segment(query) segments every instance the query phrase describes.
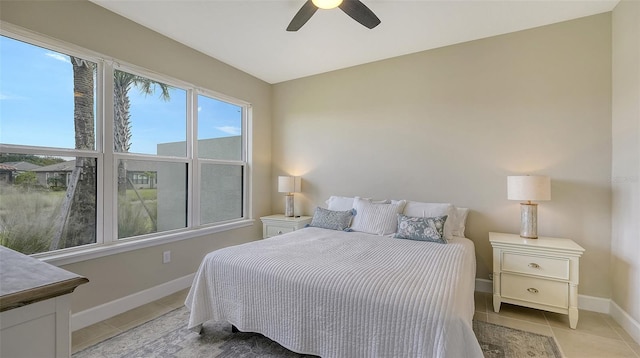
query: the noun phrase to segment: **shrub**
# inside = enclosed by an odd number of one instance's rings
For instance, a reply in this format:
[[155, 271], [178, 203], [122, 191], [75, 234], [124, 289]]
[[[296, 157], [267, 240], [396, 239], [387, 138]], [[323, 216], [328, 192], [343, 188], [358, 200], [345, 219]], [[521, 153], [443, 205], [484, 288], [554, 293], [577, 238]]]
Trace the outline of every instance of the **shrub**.
[[35, 172], [25, 172], [18, 174], [15, 178], [15, 184], [22, 187], [26, 189], [33, 187], [34, 187], [38, 184], [37, 177]]
[[156, 231], [151, 219], [150, 219], [145, 210], [140, 203], [130, 202], [127, 200], [118, 200], [118, 238], [126, 238], [151, 233]]
[[49, 195], [45, 192], [21, 192], [12, 186], [2, 185], [0, 189], [0, 244], [7, 247], [25, 254], [30, 254], [48, 251], [53, 233], [53, 225], [61, 200], [60, 196]]

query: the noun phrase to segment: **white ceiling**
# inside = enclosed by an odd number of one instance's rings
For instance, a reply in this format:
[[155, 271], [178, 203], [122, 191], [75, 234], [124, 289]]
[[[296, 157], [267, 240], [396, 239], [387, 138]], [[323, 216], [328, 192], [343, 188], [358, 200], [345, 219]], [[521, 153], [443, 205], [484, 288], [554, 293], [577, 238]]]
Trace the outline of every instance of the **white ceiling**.
[[402, 55], [601, 13], [611, 11], [620, 0], [362, 0], [382, 21], [380, 25], [370, 30], [354, 21], [339, 9], [320, 10], [297, 32], [285, 32], [288, 23], [306, 0], [90, 0], [95, 3], [122, 16], [270, 83], [280, 82]]

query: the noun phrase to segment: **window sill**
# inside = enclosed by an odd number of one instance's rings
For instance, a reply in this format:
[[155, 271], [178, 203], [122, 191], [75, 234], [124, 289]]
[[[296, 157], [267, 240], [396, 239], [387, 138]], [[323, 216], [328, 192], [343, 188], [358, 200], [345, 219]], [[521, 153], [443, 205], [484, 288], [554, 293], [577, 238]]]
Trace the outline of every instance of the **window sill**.
[[95, 244], [84, 247], [73, 248], [68, 251], [56, 253], [44, 253], [33, 255], [33, 257], [56, 266], [61, 266], [125, 252], [169, 243], [203, 236], [211, 234], [250, 226], [254, 224], [255, 219], [247, 219], [240, 221], [214, 226], [167, 234], [150, 238], [125, 240], [108, 244]]

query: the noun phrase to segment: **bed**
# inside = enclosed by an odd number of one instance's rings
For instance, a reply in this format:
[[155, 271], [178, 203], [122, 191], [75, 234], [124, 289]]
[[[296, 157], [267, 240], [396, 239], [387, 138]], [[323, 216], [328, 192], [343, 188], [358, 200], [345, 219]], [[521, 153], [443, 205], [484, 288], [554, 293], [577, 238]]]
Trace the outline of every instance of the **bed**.
[[450, 236], [446, 244], [395, 238], [391, 235], [341, 231], [318, 227], [310, 227], [263, 240], [217, 250], [206, 255], [197, 271], [185, 304], [190, 309], [189, 328], [196, 329], [206, 321], [226, 321], [243, 331], [261, 333], [294, 352], [330, 357], [482, 357], [482, 352], [472, 329], [474, 306], [475, 255], [473, 242], [463, 237]]

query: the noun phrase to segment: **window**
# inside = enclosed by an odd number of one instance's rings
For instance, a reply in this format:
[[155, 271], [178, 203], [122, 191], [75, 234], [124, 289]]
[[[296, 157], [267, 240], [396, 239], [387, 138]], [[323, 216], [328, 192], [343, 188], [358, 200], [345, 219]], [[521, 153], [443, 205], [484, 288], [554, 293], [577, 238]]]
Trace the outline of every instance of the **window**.
[[[154, 233], [159, 233], [188, 227], [188, 205], [187, 188], [189, 177], [189, 166], [187, 160], [187, 131], [188, 111], [187, 100], [189, 91], [176, 85], [170, 85], [163, 81], [154, 79], [131, 70], [114, 69], [114, 118], [113, 133], [115, 157], [117, 161], [118, 188], [117, 193], [117, 214], [118, 240]], [[154, 178], [149, 186], [149, 177]]]
[[[97, 64], [92, 61], [32, 45], [6, 37], [1, 37], [0, 47], [2, 51], [0, 62], [0, 72], [3, 76], [0, 82], [1, 120], [0, 143], [44, 147], [95, 150], [95, 103]], [[77, 117], [82, 117], [83, 125], [80, 134], [84, 138], [80, 141], [74, 141], [75, 133], [74, 123]]]
[[114, 70], [114, 148], [117, 153], [135, 153], [156, 155], [160, 146], [172, 150], [168, 154], [181, 157], [186, 157], [187, 117], [187, 91], [144, 76], [121, 70]]
[[243, 217], [243, 184], [244, 180], [243, 143], [243, 107], [204, 95], [197, 95], [198, 135], [197, 148], [199, 168], [199, 180], [201, 188], [200, 205], [200, 223], [207, 224], [237, 219]]
[[0, 244], [27, 254], [60, 249], [96, 243], [97, 183], [99, 153], [95, 152], [96, 122], [96, 81], [99, 64], [85, 58], [32, 45], [2, 36], [0, 44], [2, 50], [0, 92], [0, 143], [15, 145], [16, 152], [1, 151], [0, 155], [1, 167], [6, 179], [0, 182]]
[[[133, 160], [118, 160], [118, 167], [126, 168], [126, 176], [131, 177], [127, 174], [143, 171], [146, 183], [137, 185], [132, 181], [128, 181], [126, 189], [122, 193], [118, 192], [117, 208], [118, 214], [118, 239], [183, 228], [187, 227], [187, 167], [185, 163], [160, 162]], [[149, 185], [148, 177], [154, 177], [153, 185]], [[132, 174], [139, 178], [141, 174]]]
[[242, 126], [243, 118], [242, 107], [220, 100], [203, 95], [198, 95], [197, 99], [198, 106], [197, 110], [198, 114], [198, 157], [202, 159], [213, 159], [239, 161], [243, 158], [242, 147], [242, 136], [243, 130]]
[[[80, 247], [119, 243], [147, 242], [151, 239], [183, 238], [194, 229], [223, 228], [246, 219], [247, 197], [246, 124], [250, 109], [249, 105], [137, 67], [110, 63], [88, 52], [30, 34], [10, 33], [3, 29], [0, 44], [3, 54], [0, 60], [0, 127], [0, 244], [30, 254], [62, 250], [83, 252]], [[113, 110], [97, 110], [105, 103], [114, 103]], [[101, 81], [106, 76], [113, 80]]]

